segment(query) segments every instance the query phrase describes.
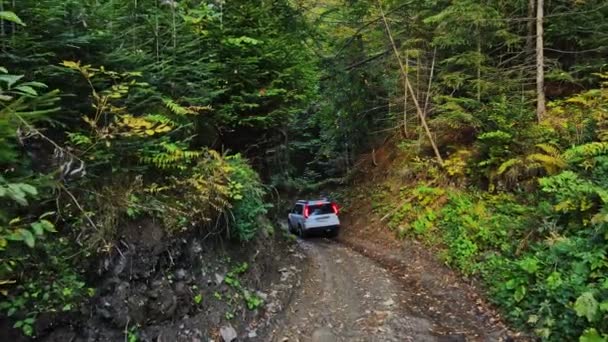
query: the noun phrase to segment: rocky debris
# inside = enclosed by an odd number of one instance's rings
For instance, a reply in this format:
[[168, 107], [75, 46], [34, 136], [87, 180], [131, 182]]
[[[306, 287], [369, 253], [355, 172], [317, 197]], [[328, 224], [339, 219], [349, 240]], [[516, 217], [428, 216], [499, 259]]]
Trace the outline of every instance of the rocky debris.
[[265, 293], [261, 291], [256, 291], [256, 295], [261, 299], [266, 302], [268, 298], [268, 295]]
[[225, 275], [221, 275], [217, 273], [215, 273], [215, 284], [218, 285], [222, 284], [225, 278]]
[[236, 330], [232, 327], [233, 326], [229, 324], [226, 326], [224, 326], [220, 328], [220, 334], [224, 342], [232, 342], [232, 341], [237, 339], [238, 336]]
[[[53, 319], [39, 336], [40, 341], [121, 341], [126, 339], [125, 329], [134, 334], [140, 342], [202, 342], [237, 339], [237, 331], [243, 331], [241, 338], [253, 341], [267, 341], [271, 323], [282, 310], [298, 284], [300, 269], [289, 264], [296, 258], [303, 257], [298, 248], [286, 240], [258, 238], [244, 248], [242, 244], [223, 241], [221, 245], [215, 241], [203, 240], [194, 233], [184, 237], [168, 238], [160, 232], [153, 222], [149, 221], [141, 225], [129, 226], [126, 232], [119, 233], [122, 238], [110, 252], [99, 260], [92, 260], [91, 278], [96, 284], [96, 295], [82, 311], [62, 314], [63, 320]], [[239, 292], [224, 282], [227, 272], [238, 264], [246, 261], [251, 267], [238, 277], [242, 287], [262, 299], [265, 307], [249, 311], [242, 297], [236, 296]], [[147, 228], [153, 230], [151, 237], [145, 237]], [[219, 326], [223, 328], [223, 335], [218, 330]]]
[[255, 338], [259, 335], [257, 335], [257, 330], [254, 329], [254, 330], [249, 331], [247, 337], [251, 339]]
[[188, 275], [188, 272], [182, 268], [181, 268], [175, 271], [175, 279], [178, 280], [185, 280]]
[[294, 275], [293, 271], [284, 267], [284, 268], [279, 269], [279, 272], [281, 275], [280, 281], [283, 282], [287, 281], [288, 279]]

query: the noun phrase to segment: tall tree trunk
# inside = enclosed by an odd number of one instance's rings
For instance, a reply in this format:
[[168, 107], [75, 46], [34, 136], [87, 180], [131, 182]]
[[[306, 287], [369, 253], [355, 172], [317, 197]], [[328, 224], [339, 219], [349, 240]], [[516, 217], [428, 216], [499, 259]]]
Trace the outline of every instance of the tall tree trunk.
[[160, 40], [159, 33], [160, 35], [159, 28], [159, 13], [158, 15], [159, 9], [159, 4], [158, 0], [156, 0], [155, 5], [156, 5], [155, 16], [155, 29], [154, 27], [155, 33], [155, 44], [156, 58], [158, 64], [160, 61]]
[[[444, 163], [443, 159], [441, 156], [432, 134], [429, 128], [422, 108], [417, 98], [412, 96], [413, 101], [419, 118], [422, 126], [432, 147], [437, 159], [439, 165], [443, 167]], [[401, 71], [402, 75], [406, 81], [406, 70], [401, 58], [393, 37], [389, 26], [383, 10], [381, 0], [378, 0], [378, 5], [384, 24], [385, 28]], [[409, 90], [413, 96], [414, 92], [411, 83], [407, 80], [406, 84]]]
[[173, 49], [175, 54], [175, 50], [177, 45], [176, 39], [177, 41], [176, 21], [176, 10], [177, 2], [173, 1], [171, 5], [172, 13], [172, 33]]
[[436, 55], [437, 49], [435, 46], [433, 53], [433, 55], [429, 77], [428, 84], [423, 111], [424, 116], [426, 119], [428, 112], [428, 105], [429, 107], [431, 93], [432, 83], [434, 77], [434, 73], [436, 60]]
[[478, 102], [481, 102], [481, 66], [482, 62], [481, 55], [482, 50], [481, 47], [481, 31], [479, 27], [479, 25], [477, 25], [477, 49], [478, 57], [477, 55], [478, 60], [477, 65], [477, 98]]
[[407, 120], [408, 98], [408, 89], [407, 84], [409, 80], [408, 78], [409, 72], [409, 56], [406, 52], [406, 69], [404, 79], [404, 101], [403, 118], [403, 122], [404, 136], [406, 139], [408, 135], [407, 126]]
[[[137, 23], [137, 16], [138, 0], [134, 0], [133, 7], [132, 16], [133, 16], [132, 20], [134, 25]], [[133, 28], [131, 37], [132, 39], [132, 47], [134, 51], [136, 51], [137, 33], [135, 29], [134, 30]]]
[[536, 32], [536, 58], [537, 80], [537, 118], [540, 123], [546, 112], [544, 84], [544, 43], [543, 39], [544, 29], [543, 25], [544, 15], [544, 0], [537, 0]]
[[[0, 39], [2, 42], [2, 47], [1, 45], [2, 52], [5, 52], [6, 48], [5, 33], [4, 23], [5, 23], [3, 19], [0, 19]], [[3, 0], [0, 0], [0, 11], [4, 11], [4, 5]]]
[[526, 48], [528, 55], [526, 56], [531, 56], [534, 50], [534, 45], [535, 41], [534, 37], [535, 31], [535, 22], [534, 18], [535, 16], [536, 4], [535, 0], [529, 0], [528, 5], [527, 18], [528, 16], [527, 27]]

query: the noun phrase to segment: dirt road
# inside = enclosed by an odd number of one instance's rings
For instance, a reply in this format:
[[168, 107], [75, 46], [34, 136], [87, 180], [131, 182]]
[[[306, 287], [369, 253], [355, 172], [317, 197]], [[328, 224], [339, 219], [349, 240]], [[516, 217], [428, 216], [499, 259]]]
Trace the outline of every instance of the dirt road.
[[[308, 341], [317, 342], [350, 341], [497, 341], [502, 340], [497, 330], [483, 328], [481, 323], [478, 329], [463, 331], [460, 325], [448, 326], [436, 315], [432, 314], [433, 307], [429, 309], [428, 315], [421, 309], [409, 310], [409, 303], [418, 296], [393, 274], [372, 260], [335, 241], [323, 239], [300, 241], [302, 248], [308, 256], [304, 262], [308, 262], [301, 290], [296, 295], [287, 308], [283, 319], [278, 322], [271, 337], [271, 341]], [[468, 321], [472, 317], [462, 317]]]

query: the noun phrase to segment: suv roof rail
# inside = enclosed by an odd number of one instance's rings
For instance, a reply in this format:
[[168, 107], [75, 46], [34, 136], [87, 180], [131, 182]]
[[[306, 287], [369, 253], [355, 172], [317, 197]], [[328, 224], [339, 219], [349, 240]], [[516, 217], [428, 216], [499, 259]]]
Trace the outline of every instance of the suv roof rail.
[[300, 203], [304, 203], [321, 202], [326, 202], [330, 203], [331, 201], [329, 199], [325, 198], [320, 198], [322, 199], [306, 200], [298, 200], [295, 202]]

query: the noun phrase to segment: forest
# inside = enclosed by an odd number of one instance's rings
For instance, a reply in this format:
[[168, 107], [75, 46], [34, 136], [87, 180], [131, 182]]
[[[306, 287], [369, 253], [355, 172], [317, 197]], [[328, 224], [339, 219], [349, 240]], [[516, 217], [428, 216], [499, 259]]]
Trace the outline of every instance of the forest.
[[[0, 311], [26, 336], [37, 336], [36, 319], [45, 312], [74, 312], [97, 294], [87, 268], [92, 260], [120, 249], [120, 226], [148, 218], [160, 223], [169, 237], [195, 232], [237, 241], [245, 248], [261, 233], [273, 230], [269, 219], [283, 212], [275, 197], [333, 189], [345, 207], [358, 196], [370, 196], [374, 210], [398, 239], [414, 239], [440, 250], [438, 257], [465, 277], [479, 279], [490, 299], [514, 327], [544, 341], [608, 341], [608, 3], [604, 0], [207, 0], [0, 0]], [[359, 188], [353, 181], [365, 161], [394, 175], [388, 182]], [[390, 145], [398, 157], [391, 164], [376, 165], [375, 152]]]

